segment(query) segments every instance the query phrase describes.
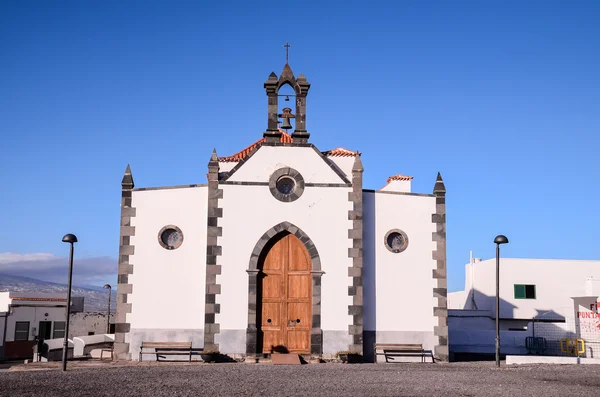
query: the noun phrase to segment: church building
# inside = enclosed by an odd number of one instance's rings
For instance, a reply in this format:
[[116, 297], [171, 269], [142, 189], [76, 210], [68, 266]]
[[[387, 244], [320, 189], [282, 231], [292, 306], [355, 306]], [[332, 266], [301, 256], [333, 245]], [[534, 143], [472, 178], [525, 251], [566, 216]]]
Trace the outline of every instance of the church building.
[[[193, 347], [236, 357], [257, 358], [281, 348], [310, 358], [328, 358], [340, 351], [351, 351], [372, 360], [374, 343], [420, 343], [438, 360], [448, 361], [445, 186], [440, 174], [432, 182], [432, 193], [412, 193], [410, 176], [391, 175], [382, 189], [372, 190], [364, 188], [361, 153], [341, 148], [322, 151], [311, 142], [307, 126], [307, 96], [311, 86], [303, 74], [295, 76], [287, 61], [279, 77], [272, 72], [265, 83], [268, 117], [266, 128], [251, 145], [232, 155], [220, 156], [217, 151], [208, 154], [207, 183], [160, 187], [136, 187], [129, 165], [122, 180], [122, 191], [115, 347], [118, 358], [137, 360], [142, 341], [192, 341]], [[279, 106], [280, 88], [291, 85], [296, 109]]]

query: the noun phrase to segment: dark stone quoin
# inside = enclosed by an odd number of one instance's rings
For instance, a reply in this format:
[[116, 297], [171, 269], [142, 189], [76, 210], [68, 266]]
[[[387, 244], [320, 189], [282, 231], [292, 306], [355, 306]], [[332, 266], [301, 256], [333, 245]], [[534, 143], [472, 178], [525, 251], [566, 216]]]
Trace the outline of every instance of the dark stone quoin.
[[223, 210], [219, 206], [219, 199], [223, 199], [223, 190], [219, 188], [219, 182], [218, 178], [219, 168], [218, 160], [216, 150], [213, 150], [208, 166], [208, 173], [207, 236], [206, 259], [206, 279], [205, 302], [204, 341], [204, 350], [209, 351], [219, 351], [219, 346], [215, 342], [215, 335], [220, 333], [220, 325], [215, 317], [220, 311], [220, 306], [217, 302], [217, 296], [220, 295], [221, 287], [217, 282], [217, 276], [221, 274], [221, 265], [217, 265], [217, 258], [221, 255], [222, 249], [218, 242], [219, 237], [222, 236], [222, 229], [218, 224], [218, 219], [222, 217]]
[[436, 211], [432, 216], [432, 221], [436, 226], [436, 231], [433, 232], [432, 239], [436, 243], [436, 247], [432, 253], [432, 257], [436, 262], [436, 267], [433, 271], [433, 277], [436, 281], [436, 287], [433, 288], [433, 297], [437, 299], [437, 306], [433, 308], [433, 314], [437, 319], [437, 324], [434, 328], [434, 334], [438, 339], [438, 343], [434, 349], [434, 354], [437, 360], [444, 361], [449, 361], [448, 319], [447, 298], [446, 235], [446, 208], [445, 201], [446, 189], [440, 173], [438, 173], [433, 192], [436, 202]]
[[348, 214], [348, 219], [352, 221], [352, 228], [349, 229], [348, 236], [352, 241], [352, 248], [348, 248], [348, 257], [351, 258], [352, 262], [348, 269], [348, 276], [352, 278], [352, 286], [349, 287], [348, 293], [352, 298], [352, 305], [348, 305], [348, 314], [352, 316], [353, 321], [348, 328], [348, 332], [353, 338], [348, 350], [353, 353], [364, 354], [363, 351], [363, 200], [362, 177], [364, 169], [359, 154], [355, 158], [354, 164], [352, 170], [352, 190], [348, 195], [353, 208]]
[[128, 281], [129, 275], [133, 273], [133, 265], [129, 261], [130, 255], [134, 255], [134, 246], [130, 244], [130, 238], [135, 235], [135, 227], [131, 226], [131, 219], [136, 216], [136, 208], [132, 207], [132, 194], [134, 186], [131, 170], [128, 164], [122, 180], [122, 194], [120, 224], [120, 241], [118, 265], [118, 278], [115, 326], [115, 334], [114, 353], [117, 358], [125, 359], [129, 359], [129, 344], [125, 342], [125, 336], [130, 330], [130, 324], [126, 322], [126, 315], [132, 311], [131, 303], [128, 303], [128, 295], [132, 293], [132, 285]]

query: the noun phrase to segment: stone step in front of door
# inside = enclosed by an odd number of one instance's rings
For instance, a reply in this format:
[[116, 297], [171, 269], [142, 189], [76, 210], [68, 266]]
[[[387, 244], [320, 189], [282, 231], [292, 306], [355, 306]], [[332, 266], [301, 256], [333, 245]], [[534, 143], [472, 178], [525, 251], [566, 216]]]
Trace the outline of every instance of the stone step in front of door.
[[273, 353], [271, 356], [271, 360], [272, 364], [277, 365], [285, 364], [286, 365], [301, 365], [301, 363], [300, 358], [298, 354], [290, 353]]
[[[292, 360], [288, 357], [276, 357], [275, 361], [271, 358], [275, 355], [282, 356], [294, 356], [293, 361], [297, 357], [298, 361], [300, 361], [300, 364], [319, 364], [323, 362], [320, 357], [314, 357], [310, 355], [302, 355], [294, 353], [274, 353], [263, 357], [246, 357], [244, 361], [247, 364], [281, 364], [277, 362], [278, 358], [280, 362], [281, 361]], [[282, 364], [289, 364], [287, 361]], [[298, 364], [296, 361], [292, 364]]]

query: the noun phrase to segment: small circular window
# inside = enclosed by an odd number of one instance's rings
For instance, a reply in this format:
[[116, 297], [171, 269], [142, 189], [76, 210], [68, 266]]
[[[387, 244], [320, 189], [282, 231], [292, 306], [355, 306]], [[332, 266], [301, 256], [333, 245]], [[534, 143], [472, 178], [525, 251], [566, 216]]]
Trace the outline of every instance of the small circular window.
[[287, 195], [291, 194], [294, 190], [296, 185], [295, 181], [291, 178], [287, 176], [283, 176], [277, 180], [276, 185], [277, 190], [282, 194]]
[[386, 234], [384, 242], [387, 249], [394, 253], [398, 253], [402, 252], [407, 248], [408, 244], [408, 238], [405, 232], [398, 229], [393, 229], [395, 230], [391, 230]]
[[183, 234], [179, 228], [172, 225], [164, 226], [159, 233], [158, 238], [160, 244], [163, 248], [171, 250], [177, 248], [182, 245], [183, 239]]
[[277, 199], [283, 202], [292, 202], [298, 199], [303, 194], [305, 183], [301, 174], [293, 168], [285, 167], [277, 170], [272, 174], [269, 180], [269, 188], [273, 196]]

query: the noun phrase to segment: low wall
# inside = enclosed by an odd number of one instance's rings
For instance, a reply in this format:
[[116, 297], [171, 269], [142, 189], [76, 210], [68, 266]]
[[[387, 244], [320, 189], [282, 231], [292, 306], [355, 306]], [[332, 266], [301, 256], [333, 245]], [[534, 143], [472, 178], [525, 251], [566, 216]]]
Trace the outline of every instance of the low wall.
[[506, 356], [506, 365], [541, 364], [596, 364], [596, 365], [600, 364], [600, 359], [594, 358], [571, 357], [553, 356], [528, 356]]
[[[69, 334], [69, 338], [89, 335], [91, 332], [95, 335], [100, 334], [105, 334], [107, 331], [107, 316], [105, 312], [80, 312], [71, 314]], [[114, 313], [110, 313], [110, 323], [114, 325]]]
[[94, 335], [77, 337], [73, 338], [74, 347], [74, 351], [73, 353], [75, 357], [79, 357], [89, 355], [93, 349], [104, 348], [108, 348], [113, 346], [114, 342], [114, 334], [97, 334], [99, 335]]
[[[40, 357], [41, 361], [62, 361], [64, 338], [58, 338], [56, 339], [49, 339], [44, 341], [43, 348], [40, 353]], [[67, 360], [73, 357], [74, 344], [72, 340], [68, 340], [67, 351]]]
[[[490, 354], [495, 354], [495, 340], [496, 334], [495, 330], [455, 330], [449, 329], [449, 348], [451, 353]], [[507, 354], [527, 354], [526, 343], [526, 337], [531, 336], [531, 332], [525, 331], [500, 331], [500, 350], [502, 355]]]

